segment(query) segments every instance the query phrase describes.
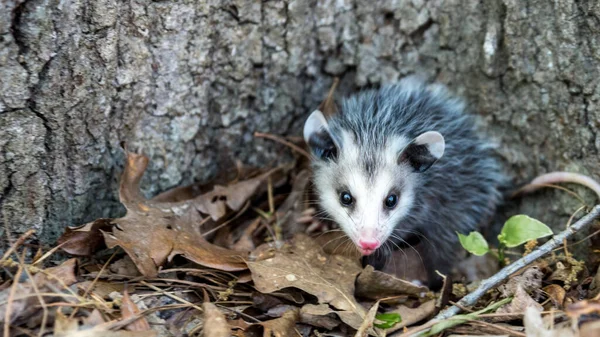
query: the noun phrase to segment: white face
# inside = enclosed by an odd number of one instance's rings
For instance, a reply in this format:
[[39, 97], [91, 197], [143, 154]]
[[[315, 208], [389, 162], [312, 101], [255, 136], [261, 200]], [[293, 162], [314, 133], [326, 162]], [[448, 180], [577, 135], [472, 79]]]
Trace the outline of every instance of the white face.
[[343, 229], [363, 255], [369, 255], [386, 242], [394, 229], [406, 215], [414, 202], [414, 181], [416, 177], [409, 165], [398, 164], [398, 154], [410, 141], [406, 139], [395, 138], [385, 145], [386, 151], [377, 157], [374, 172], [369, 174], [362, 163], [358, 147], [352, 136], [344, 131], [341, 136], [342, 149], [336, 161], [325, 161], [317, 163], [315, 169], [319, 172], [315, 176], [315, 185], [319, 195], [321, 205], [331, 218]]

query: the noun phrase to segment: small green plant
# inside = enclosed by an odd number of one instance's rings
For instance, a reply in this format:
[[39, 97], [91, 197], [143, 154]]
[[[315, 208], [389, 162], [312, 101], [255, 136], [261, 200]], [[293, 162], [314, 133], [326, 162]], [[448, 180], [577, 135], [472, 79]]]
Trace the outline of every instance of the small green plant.
[[387, 329], [392, 327], [396, 324], [401, 322], [402, 321], [401, 316], [397, 313], [386, 313], [382, 314], [376, 314], [375, 319], [382, 322], [383, 323], [374, 323], [373, 325], [378, 328], [385, 329]]
[[[552, 230], [545, 224], [537, 220], [525, 215], [515, 215], [507, 220], [498, 236], [499, 244], [497, 257], [500, 262], [504, 262], [504, 253], [506, 248], [511, 248], [519, 246], [531, 240], [535, 240], [541, 238], [546, 237], [553, 234]], [[485, 239], [479, 232], [474, 231], [466, 235], [457, 232], [460, 242], [464, 249], [475, 255], [480, 256], [490, 252], [488, 243]]]

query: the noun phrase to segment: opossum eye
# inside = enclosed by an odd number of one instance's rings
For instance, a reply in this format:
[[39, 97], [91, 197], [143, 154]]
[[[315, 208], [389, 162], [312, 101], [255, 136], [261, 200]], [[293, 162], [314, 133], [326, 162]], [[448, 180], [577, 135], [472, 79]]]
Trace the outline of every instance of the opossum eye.
[[353, 200], [353, 198], [349, 192], [348, 192], [345, 191], [340, 194], [340, 202], [345, 206], [349, 206], [352, 204]]
[[385, 200], [385, 206], [388, 208], [393, 208], [397, 205], [398, 199], [398, 198], [396, 194], [390, 194]]

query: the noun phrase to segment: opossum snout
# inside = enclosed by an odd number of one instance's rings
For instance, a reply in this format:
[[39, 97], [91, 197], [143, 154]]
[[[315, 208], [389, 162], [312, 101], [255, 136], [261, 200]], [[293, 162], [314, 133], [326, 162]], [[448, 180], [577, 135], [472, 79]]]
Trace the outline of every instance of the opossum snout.
[[376, 239], [366, 238], [362, 238], [358, 240], [358, 245], [359, 249], [363, 256], [366, 256], [371, 254], [380, 246], [380, 242]]

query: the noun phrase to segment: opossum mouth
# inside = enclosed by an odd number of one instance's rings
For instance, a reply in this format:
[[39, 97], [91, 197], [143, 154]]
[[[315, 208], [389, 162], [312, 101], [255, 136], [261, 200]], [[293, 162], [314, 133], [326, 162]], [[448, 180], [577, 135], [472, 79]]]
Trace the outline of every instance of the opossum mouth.
[[363, 256], [367, 256], [370, 255], [376, 251], [376, 249], [366, 249], [358, 247], [359, 250]]

